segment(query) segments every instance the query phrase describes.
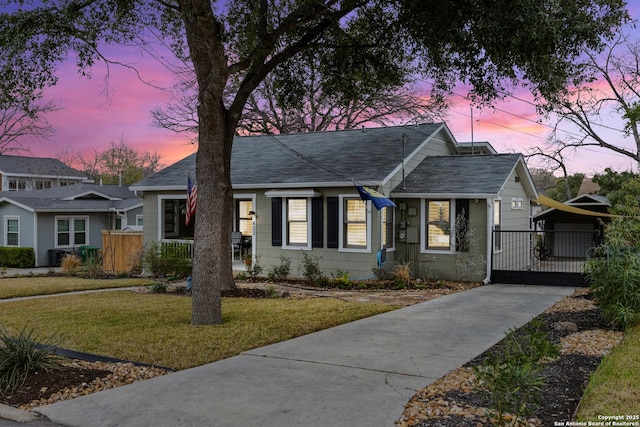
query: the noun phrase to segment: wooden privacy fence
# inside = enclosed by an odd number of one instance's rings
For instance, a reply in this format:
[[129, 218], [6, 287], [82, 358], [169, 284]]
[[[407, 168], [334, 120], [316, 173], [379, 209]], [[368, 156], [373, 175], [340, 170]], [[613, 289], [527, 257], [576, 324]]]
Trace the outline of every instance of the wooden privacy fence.
[[143, 248], [143, 238], [142, 231], [102, 230], [102, 247], [103, 269], [105, 272], [119, 273], [129, 272], [134, 265], [136, 260]]

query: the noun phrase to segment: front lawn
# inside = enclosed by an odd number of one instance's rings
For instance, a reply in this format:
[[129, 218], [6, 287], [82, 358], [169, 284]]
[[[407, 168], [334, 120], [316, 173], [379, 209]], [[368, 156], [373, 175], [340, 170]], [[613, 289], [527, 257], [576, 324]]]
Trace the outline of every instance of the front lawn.
[[26, 277], [18, 277], [4, 278], [0, 279], [0, 299], [7, 299], [19, 297], [24, 297], [40, 295], [47, 295], [77, 291], [113, 288], [147, 286], [154, 283], [152, 280], [144, 278], [129, 278], [104, 280], [65, 276], [28, 276]]
[[622, 416], [616, 421], [624, 423], [636, 423], [631, 425], [637, 425], [640, 421], [640, 325], [627, 327], [623, 342], [605, 357], [592, 377], [583, 398], [577, 416], [578, 420], [588, 422], [598, 422], [603, 420], [597, 415], [612, 416]]
[[17, 329], [34, 328], [40, 333], [56, 335], [59, 346], [69, 349], [181, 369], [197, 366], [233, 356], [250, 349], [281, 341], [398, 308], [382, 304], [347, 302], [328, 298], [283, 298], [275, 299], [223, 298], [223, 324], [214, 326], [191, 326], [191, 298], [172, 294], [140, 294], [125, 290], [100, 293], [61, 296], [1, 303], [0, 325]]

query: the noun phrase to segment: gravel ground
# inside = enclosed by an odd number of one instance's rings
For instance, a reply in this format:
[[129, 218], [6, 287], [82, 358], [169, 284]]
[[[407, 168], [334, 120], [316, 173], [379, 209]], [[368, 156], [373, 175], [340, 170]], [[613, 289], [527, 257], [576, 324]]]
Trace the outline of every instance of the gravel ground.
[[[623, 337], [623, 332], [608, 330], [587, 289], [580, 289], [571, 296], [560, 301], [540, 316], [544, 323], [544, 330], [549, 338], [560, 345], [561, 355], [557, 359], [547, 362], [543, 371], [546, 381], [539, 407], [531, 419], [519, 421], [528, 426], [553, 426], [557, 422], [571, 421], [576, 411], [591, 374], [598, 366], [603, 356], [620, 343]], [[492, 425], [487, 416], [488, 399], [478, 393], [476, 378], [471, 367], [480, 365], [489, 355], [501, 352], [501, 342], [486, 352], [416, 393], [407, 404], [403, 413], [396, 425], [402, 427], [475, 427]], [[506, 417], [515, 424], [514, 417]]]

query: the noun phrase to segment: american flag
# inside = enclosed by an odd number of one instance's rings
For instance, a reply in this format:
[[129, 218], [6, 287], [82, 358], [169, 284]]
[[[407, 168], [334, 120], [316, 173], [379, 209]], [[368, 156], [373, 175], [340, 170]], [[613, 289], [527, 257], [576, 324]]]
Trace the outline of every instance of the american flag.
[[190, 176], [188, 176], [187, 189], [186, 214], [186, 218], [185, 222], [188, 227], [192, 217], [195, 213], [196, 207], [197, 191], [197, 187], [192, 181]]

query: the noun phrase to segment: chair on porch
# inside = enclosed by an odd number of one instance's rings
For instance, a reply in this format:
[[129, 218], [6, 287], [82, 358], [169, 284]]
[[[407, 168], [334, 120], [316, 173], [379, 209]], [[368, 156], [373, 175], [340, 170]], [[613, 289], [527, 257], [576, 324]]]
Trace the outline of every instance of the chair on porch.
[[232, 255], [232, 260], [235, 260], [235, 255], [237, 250], [238, 255], [238, 259], [241, 260], [242, 256], [242, 242], [243, 238], [241, 232], [233, 232], [231, 233]]

